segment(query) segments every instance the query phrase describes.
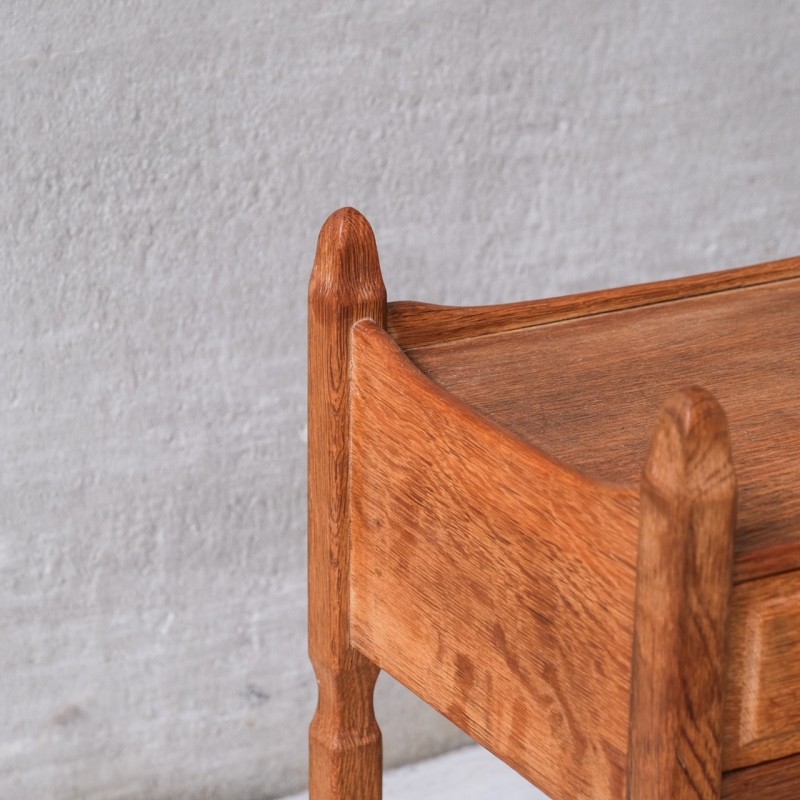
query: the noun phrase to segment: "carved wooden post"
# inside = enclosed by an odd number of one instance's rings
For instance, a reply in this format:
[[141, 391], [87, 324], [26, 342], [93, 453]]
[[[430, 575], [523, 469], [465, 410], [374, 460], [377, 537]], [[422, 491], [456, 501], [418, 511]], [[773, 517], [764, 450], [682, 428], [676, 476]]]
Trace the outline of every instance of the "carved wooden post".
[[385, 327], [386, 297], [374, 236], [366, 219], [352, 208], [335, 212], [322, 227], [309, 287], [309, 429], [308, 433], [309, 569], [309, 648], [318, 683], [318, 707], [310, 728], [310, 800], [378, 800], [381, 796], [382, 756], [381, 734], [373, 713], [373, 691], [379, 669], [349, 645], [349, 550], [350, 523], [348, 496], [350, 404], [349, 399], [350, 334], [353, 323], [366, 317]]
[[736, 486], [725, 414], [710, 392], [692, 387], [679, 392], [666, 403], [660, 414], [642, 480], [634, 641], [628, 788], [628, 800], [703, 800], [720, 797], [723, 699], [725, 680], [725, 650], [728, 603], [731, 588], [736, 505]]

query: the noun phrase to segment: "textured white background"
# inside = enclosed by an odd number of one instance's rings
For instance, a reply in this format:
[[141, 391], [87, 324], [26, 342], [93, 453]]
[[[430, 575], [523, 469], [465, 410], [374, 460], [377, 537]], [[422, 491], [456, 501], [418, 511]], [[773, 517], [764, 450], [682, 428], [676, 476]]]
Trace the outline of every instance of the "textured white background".
[[[390, 2], [271, 0], [0, 0], [0, 474], [0, 798], [12, 800], [261, 800], [302, 787], [314, 690], [305, 652], [305, 290], [317, 232], [326, 214], [345, 203], [358, 206], [374, 222], [390, 297], [461, 303], [513, 300], [751, 263], [800, 252], [800, 3], [775, 0], [593, 2], [589, 0]], [[386, 680], [379, 693], [389, 763], [431, 755], [463, 740]]]

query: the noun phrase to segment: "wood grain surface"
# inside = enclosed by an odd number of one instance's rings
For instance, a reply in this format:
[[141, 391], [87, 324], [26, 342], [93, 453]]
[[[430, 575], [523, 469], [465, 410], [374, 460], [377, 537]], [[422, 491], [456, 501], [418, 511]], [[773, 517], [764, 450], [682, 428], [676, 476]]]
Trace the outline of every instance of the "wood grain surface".
[[736, 485], [725, 413], [711, 394], [697, 387], [676, 392], [660, 413], [642, 480], [635, 616], [631, 708], [628, 793], [629, 800], [718, 800], [722, 777], [722, 725], [728, 607], [732, 584], [733, 542], [736, 512]]
[[723, 775], [722, 800], [797, 800], [800, 794], [800, 753], [781, 759], [765, 762], [749, 768], [734, 770]]
[[412, 367], [390, 338], [373, 323], [360, 322], [353, 334], [351, 640], [361, 651], [554, 798], [619, 798], [624, 796], [631, 666], [637, 490], [596, 484], [555, 463], [514, 436], [498, 428], [440, 390]]
[[800, 573], [795, 573], [749, 582], [738, 587], [732, 606], [732, 630], [729, 698], [726, 710], [726, 766], [731, 768], [779, 758], [800, 751]]
[[682, 278], [555, 298], [492, 306], [464, 307], [441, 306], [411, 301], [389, 303], [387, 330], [404, 349], [511, 330], [642, 306], [793, 278], [800, 277], [800, 257], [764, 264]]
[[[343, 208], [323, 226], [309, 289], [309, 645], [319, 687], [319, 703], [310, 731], [310, 800], [380, 800], [381, 738], [371, 699], [379, 668], [384, 668], [552, 797], [663, 800], [762, 797], [783, 800], [799, 796], [800, 770], [800, 750], [800, 465], [800, 258], [702, 277], [554, 300], [479, 309], [445, 309], [411, 303], [391, 306], [389, 325], [405, 354], [386, 332], [386, 299], [373, 233], [359, 212]], [[736, 522], [735, 461], [739, 480], [739, 518]]]
[[309, 449], [308, 470], [309, 512], [309, 648], [318, 683], [318, 705], [310, 730], [310, 800], [378, 800], [381, 796], [382, 756], [381, 735], [373, 713], [372, 695], [378, 669], [349, 644], [349, 615], [350, 516], [349, 512], [350, 332], [354, 320], [372, 317], [381, 326], [385, 321], [386, 299], [373, 232], [364, 218], [352, 209], [342, 209], [329, 217], [319, 236], [316, 259], [309, 286]]
[[704, 386], [718, 398], [728, 417], [739, 484], [740, 507], [736, 543], [735, 580], [743, 580], [800, 568], [800, 297], [800, 280], [776, 283], [411, 350], [406, 354], [424, 373], [472, 407], [564, 463], [604, 480], [635, 484], [647, 454], [653, 422], [664, 399], [681, 386], [694, 384]]

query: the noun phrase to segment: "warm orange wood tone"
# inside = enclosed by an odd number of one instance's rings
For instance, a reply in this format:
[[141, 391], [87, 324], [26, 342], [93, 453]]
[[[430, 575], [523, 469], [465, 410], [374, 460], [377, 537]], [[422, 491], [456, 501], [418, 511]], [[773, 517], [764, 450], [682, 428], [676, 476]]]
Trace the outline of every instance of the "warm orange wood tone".
[[350, 368], [349, 341], [352, 322], [367, 317], [382, 325], [385, 321], [386, 298], [373, 234], [366, 220], [351, 208], [332, 214], [321, 231], [309, 289], [309, 580], [310, 654], [318, 681], [319, 701], [310, 732], [310, 800], [379, 800], [381, 793], [382, 748], [380, 731], [373, 715], [372, 692], [379, 670], [349, 644], [349, 591], [350, 525], [348, 501]]
[[741, 769], [726, 773], [723, 777], [722, 800], [789, 800], [797, 800], [800, 783], [800, 755], [793, 755], [786, 758], [767, 762], [745, 769]]
[[449, 398], [416, 371], [386, 335], [372, 324], [360, 323], [354, 334], [352, 477], [353, 502], [351, 620], [353, 641], [359, 649], [548, 793], [573, 797], [621, 797], [624, 790], [636, 535], [635, 491], [595, 485], [558, 465]]
[[494, 421], [566, 463], [600, 479], [629, 483], [637, 481], [647, 454], [652, 425], [663, 399], [684, 385], [699, 384], [715, 394], [728, 416], [739, 485], [740, 506], [736, 545], [736, 581], [800, 568], [800, 379], [800, 280], [794, 280], [409, 351], [408, 355], [425, 374]]
[[726, 764], [729, 768], [775, 759], [800, 751], [800, 572], [793, 572], [776, 578], [757, 580], [742, 585], [736, 593], [732, 609], [734, 624], [732, 629], [730, 698], [726, 710]]
[[400, 346], [405, 349], [512, 330], [658, 303], [800, 277], [800, 257], [718, 272], [627, 287], [547, 299], [493, 306], [461, 307], [441, 306], [411, 301], [389, 303], [387, 329]]
[[736, 509], [736, 488], [726, 418], [720, 406], [710, 393], [694, 387], [674, 395], [660, 414], [642, 480], [639, 535], [631, 707], [628, 797], [652, 800], [712, 800], [719, 797], [722, 775], [722, 720], [725, 679], [725, 639], [729, 596], [732, 584], [733, 543]]
[[311, 729], [311, 800], [376, 800], [380, 797], [381, 747], [371, 696], [379, 668], [384, 668], [557, 800], [699, 800], [800, 797], [800, 340], [800, 259], [670, 282], [545, 301], [477, 309], [448, 309], [397, 303], [387, 308], [373, 235], [363, 216], [349, 208], [333, 215], [322, 230], [309, 295], [309, 646], [319, 684], [319, 704]]

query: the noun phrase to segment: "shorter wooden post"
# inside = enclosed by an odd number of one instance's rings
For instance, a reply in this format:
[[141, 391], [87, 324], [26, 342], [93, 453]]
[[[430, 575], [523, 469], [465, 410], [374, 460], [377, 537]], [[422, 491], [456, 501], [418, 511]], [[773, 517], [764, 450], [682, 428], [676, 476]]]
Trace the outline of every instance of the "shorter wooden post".
[[721, 796], [722, 719], [725, 681], [725, 647], [729, 597], [731, 592], [736, 505], [736, 482], [731, 457], [727, 422], [722, 408], [711, 394], [701, 388], [688, 388], [674, 395], [661, 410], [642, 479], [634, 638], [628, 777], [628, 800], [710, 800]]
[[386, 317], [386, 298], [374, 236], [366, 219], [354, 209], [341, 209], [327, 220], [320, 234], [309, 289], [309, 445], [308, 457], [309, 545], [309, 650], [318, 681], [319, 702], [310, 730], [310, 800], [381, 800], [382, 737], [373, 713], [373, 691], [379, 669], [349, 644], [349, 605], [350, 516], [349, 505], [350, 399], [350, 342], [352, 325], [360, 319], [370, 318], [383, 328]]

